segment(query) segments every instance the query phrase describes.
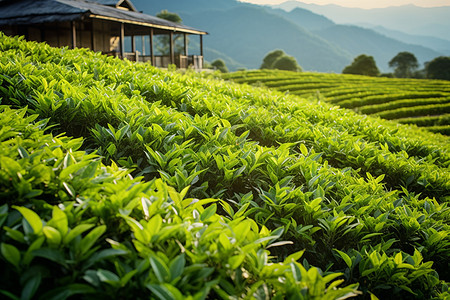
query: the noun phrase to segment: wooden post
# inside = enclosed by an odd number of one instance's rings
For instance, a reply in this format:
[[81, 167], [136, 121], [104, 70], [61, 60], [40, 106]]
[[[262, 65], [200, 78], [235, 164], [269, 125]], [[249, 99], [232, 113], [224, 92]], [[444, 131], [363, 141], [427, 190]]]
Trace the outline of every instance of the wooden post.
[[143, 34], [141, 37], [142, 51], [142, 55], [146, 56], [144, 55], [146, 55], [145, 40], [145, 36]]
[[132, 47], [131, 52], [135, 54], [135, 60], [137, 63], [138, 59], [138, 56], [136, 50], [136, 42], [135, 37], [133, 34], [131, 38], [132, 45], [131, 45]]
[[45, 26], [41, 26], [39, 27], [40, 33], [40, 41], [38, 42], [44, 42], [45, 40]]
[[170, 63], [173, 64], [175, 63], [174, 45], [173, 33], [171, 30], [170, 35]]
[[150, 33], [150, 43], [151, 59], [151, 63], [154, 67], [155, 65], [155, 58], [153, 44], [153, 37], [154, 33], [153, 28], [151, 28]]
[[120, 32], [120, 38], [119, 42], [120, 46], [120, 55], [123, 60], [125, 56], [124, 53], [125, 52], [124, 45], [124, 23], [121, 23]]
[[95, 51], [95, 36], [94, 32], [95, 34], [94, 25], [94, 19], [92, 19], [91, 26], [92, 26], [91, 31], [91, 50], [94, 51]]
[[203, 53], [203, 35], [200, 35], [200, 54], [201, 56], [205, 55]]
[[76, 25], [75, 21], [72, 21], [71, 24], [71, 31], [72, 35], [71, 33], [72, 43], [72, 49], [75, 49], [76, 47]]
[[187, 56], [188, 56], [188, 40], [187, 35], [188, 34], [184, 33], [184, 55]]

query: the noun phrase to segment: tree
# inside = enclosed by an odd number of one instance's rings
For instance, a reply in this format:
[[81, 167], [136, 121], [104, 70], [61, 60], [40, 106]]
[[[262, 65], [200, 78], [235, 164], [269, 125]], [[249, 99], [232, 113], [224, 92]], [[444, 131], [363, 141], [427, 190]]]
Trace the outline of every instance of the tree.
[[444, 57], [446, 56], [441, 56], [434, 59], [430, 62], [427, 64], [426, 68], [427, 78], [434, 79], [450, 80], [450, 56]]
[[279, 49], [268, 53], [263, 60], [263, 62], [260, 68], [261, 69], [271, 69], [273, 65], [274, 62], [280, 57], [284, 55], [285, 55], [284, 51]]
[[[162, 55], [170, 55], [170, 36], [166, 35], [156, 35], [154, 41], [156, 50]], [[167, 10], [163, 10], [155, 16], [178, 24], [182, 24], [182, 19], [178, 14], [170, 12]], [[185, 44], [181, 45], [180, 41], [183, 37], [180, 35], [174, 35], [174, 52], [180, 54], [178, 53], [183, 53], [184, 49], [184, 45]]]
[[407, 78], [411, 77], [415, 69], [419, 66], [418, 62], [416, 58], [413, 53], [407, 52], [399, 52], [389, 63], [389, 67], [394, 68], [394, 73], [396, 77], [401, 78]]
[[211, 63], [212, 67], [213, 67], [218, 70], [222, 72], [223, 73], [227, 73], [228, 71], [228, 69], [225, 63], [222, 59], [217, 59]]
[[298, 64], [295, 58], [286, 54], [283, 50], [274, 50], [268, 53], [263, 60], [263, 62], [260, 69], [277, 69], [281, 70], [300, 71], [302, 70]]
[[156, 15], [156, 17], [170, 21], [175, 23], [180, 24], [182, 23], [182, 19], [181, 18], [178, 14], [170, 12], [167, 10], [162, 10], [161, 12]]
[[298, 71], [298, 72], [302, 71], [295, 58], [291, 56], [285, 55], [282, 56], [277, 58], [274, 62], [272, 68], [275, 69], [293, 71]]
[[380, 73], [375, 61], [373, 57], [362, 54], [357, 57], [353, 60], [352, 64], [344, 68], [345, 69], [341, 72], [344, 74], [353, 74], [371, 76], [378, 76]]

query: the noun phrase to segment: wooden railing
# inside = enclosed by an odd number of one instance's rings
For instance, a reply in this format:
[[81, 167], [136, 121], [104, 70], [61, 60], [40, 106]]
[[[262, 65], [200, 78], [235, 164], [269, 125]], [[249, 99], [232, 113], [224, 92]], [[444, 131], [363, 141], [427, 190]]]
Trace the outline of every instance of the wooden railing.
[[[154, 55], [154, 66], [162, 68], [168, 68], [170, 63], [174, 63], [177, 68], [184, 69], [191, 67], [197, 70], [203, 69], [203, 56], [197, 55], [191, 55], [187, 56], [183, 55], [175, 55], [175, 61], [171, 62], [170, 56], [166, 55]], [[124, 58], [125, 58], [131, 61], [147, 62], [152, 63], [152, 56], [148, 55], [142, 55], [138, 52], [133, 53], [125, 53]]]

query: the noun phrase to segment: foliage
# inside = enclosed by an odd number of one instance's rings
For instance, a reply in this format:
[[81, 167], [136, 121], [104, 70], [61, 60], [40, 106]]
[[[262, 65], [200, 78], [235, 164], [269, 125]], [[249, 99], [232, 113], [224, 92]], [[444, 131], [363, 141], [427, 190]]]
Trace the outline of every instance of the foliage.
[[442, 56], [434, 59], [430, 62], [427, 64], [426, 68], [427, 78], [434, 79], [450, 80], [450, 57], [446, 57]]
[[97, 155], [75, 150], [82, 146], [82, 140], [45, 134], [47, 120], [33, 122], [38, 115], [24, 117], [28, 110], [12, 110], [3, 108], [0, 112], [2, 133], [0, 174], [1, 182], [0, 230], [1, 248], [0, 261], [2, 280], [0, 290], [3, 296], [15, 299], [65, 299], [75, 295], [89, 299], [125, 298], [130, 299], [153, 297], [160, 299], [204, 299], [210, 294], [226, 299], [235, 295], [284, 298], [295, 295], [300, 298], [313, 298], [334, 299], [338, 297], [356, 295], [356, 285], [335, 289], [343, 281], [335, 279], [341, 274], [322, 276], [316, 268], [306, 269], [297, 261], [303, 253], [295, 253], [280, 263], [272, 262], [266, 249], [280, 237], [282, 230], [271, 231], [247, 218], [237, 216], [232, 220], [219, 216], [215, 199], [189, 199], [184, 197], [188, 188], [179, 193], [159, 179], [146, 182], [131, 177], [128, 170], [121, 169], [114, 164], [107, 166], [102, 165]]
[[378, 76], [380, 73], [373, 57], [362, 54], [357, 57], [353, 60], [352, 64], [344, 68], [345, 69], [341, 72], [344, 74], [353, 74], [371, 76]]
[[[446, 126], [450, 125], [450, 120], [446, 118], [439, 119], [440, 114], [446, 116], [450, 99], [450, 86], [447, 82], [432, 80], [374, 78], [352, 75], [344, 75], [317, 73], [299, 73], [279, 71], [263, 70], [259, 71], [238, 72], [222, 76], [237, 82], [246, 83], [267, 87], [303, 97], [308, 97], [329, 102], [344, 108], [350, 108], [357, 112], [370, 115], [374, 114], [401, 122], [425, 127], [431, 131], [447, 134], [448, 130]], [[424, 119], [428, 121], [415, 122], [416, 118]], [[390, 112], [397, 109], [397, 112]]]
[[389, 61], [389, 67], [394, 68], [394, 73], [396, 77], [401, 78], [411, 78], [413, 75], [415, 69], [419, 66], [418, 63], [417, 59], [414, 54], [413, 54], [409, 52], [399, 52], [396, 56]]
[[228, 69], [225, 63], [222, 59], [217, 59], [211, 63], [211, 65], [213, 68], [218, 70], [223, 73], [227, 73], [228, 71]]
[[279, 50], [274, 50], [270, 52], [264, 57], [263, 62], [261, 65], [260, 69], [271, 69], [273, 65], [273, 64], [277, 59], [285, 54], [283, 50], [277, 49]]
[[301, 72], [301, 69], [296, 60], [294, 57], [286, 55], [280, 57], [275, 60], [272, 66], [273, 69], [284, 70]]
[[169, 12], [168, 10], [163, 10], [157, 14], [156, 17], [170, 21], [175, 23], [180, 24], [182, 23], [182, 18], [176, 13]]
[[273, 51], [268, 53], [263, 60], [263, 62], [260, 68], [261, 69], [274, 69], [294, 71], [301, 71], [301, 67], [298, 64], [295, 58], [291, 56], [289, 56], [282, 50], [275, 50]]
[[0, 42], [0, 98], [0, 244], [1, 294], [13, 299], [91, 298], [224, 299], [344, 299], [358, 295], [417, 299], [447, 297], [450, 246], [448, 201], [450, 188], [448, 138], [425, 131], [359, 115], [314, 99], [310, 100], [279, 92], [213, 79], [206, 74], [170, 72], [93, 53], [84, 49], [58, 49], [1, 35]]
[[[166, 34], [161, 35], [155, 35], [154, 38], [155, 49], [159, 55], [170, 55], [170, 36]], [[170, 21], [178, 24], [182, 24], [182, 19], [178, 14], [170, 12], [166, 10], [162, 10], [161, 12], [156, 15], [156, 17]], [[174, 53], [177, 54], [184, 53], [184, 36], [180, 34], [174, 34], [173, 39], [174, 49]]]

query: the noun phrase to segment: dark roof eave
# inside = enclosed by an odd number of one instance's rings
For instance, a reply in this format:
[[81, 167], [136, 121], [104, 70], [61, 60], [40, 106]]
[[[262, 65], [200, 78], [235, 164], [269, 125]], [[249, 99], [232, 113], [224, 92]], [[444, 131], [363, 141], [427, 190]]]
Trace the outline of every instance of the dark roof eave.
[[196, 29], [181, 28], [162, 25], [149, 23], [147, 22], [135, 21], [117, 18], [106, 16], [91, 14], [87, 17], [91, 18], [107, 20], [112, 21], [129, 24], [139, 25], [142, 26], [155, 28], [177, 32], [189, 33], [191, 34], [206, 35], [209, 33], [208, 32], [196, 30]]
[[10, 18], [4, 18], [0, 19], [0, 26], [17, 25], [22, 25], [26, 24], [29, 25], [49, 23], [67, 22], [71, 21], [82, 20], [87, 15], [83, 13], [74, 13], [72, 14], [62, 14], [54, 15], [56, 14], [42, 15], [32, 15]]

